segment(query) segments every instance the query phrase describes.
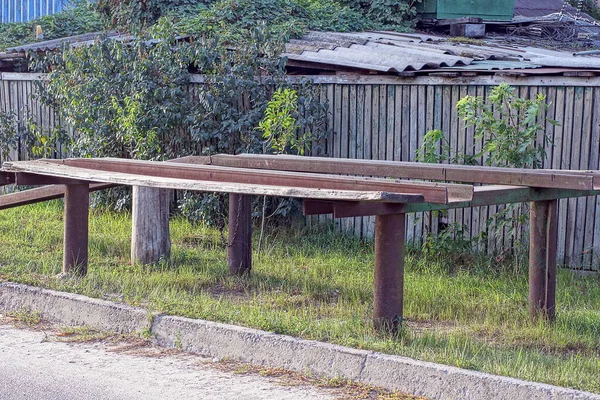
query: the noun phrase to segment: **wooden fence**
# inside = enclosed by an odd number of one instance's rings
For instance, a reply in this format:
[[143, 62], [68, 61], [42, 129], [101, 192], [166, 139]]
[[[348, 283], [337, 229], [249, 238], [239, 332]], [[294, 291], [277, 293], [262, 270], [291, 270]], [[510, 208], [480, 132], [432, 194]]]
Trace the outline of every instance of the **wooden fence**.
[[[458, 117], [455, 109], [457, 101], [466, 95], [486, 96], [492, 87], [503, 81], [516, 86], [519, 96], [533, 98], [540, 93], [545, 95], [550, 106], [545, 116], [560, 122], [559, 126], [547, 124], [547, 132], [553, 143], [545, 145], [540, 134], [539, 142], [546, 150], [545, 168], [570, 169], [600, 169], [600, 78], [556, 77], [506, 78], [484, 77], [462, 78], [425, 77], [397, 79], [392, 77], [358, 77], [354, 79], [333, 76], [316, 78], [315, 82], [321, 85], [321, 100], [329, 102], [330, 111], [328, 124], [334, 133], [327, 141], [324, 151], [327, 156], [370, 159], [412, 161], [425, 133], [433, 129], [441, 129], [446, 135], [453, 150], [471, 155], [481, 149], [481, 143], [475, 139], [473, 128], [466, 129]], [[600, 216], [600, 198], [588, 198], [561, 200], [559, 208], [559, 237], [558, 250], [559, 264], [576, 268], [597, 270], [600, 262]], [[487, 229], [487, 220], [499, 210], [497, 206], [449, 211], [447, 216], [425, 213], [409, 215], [407, 219], [407, 239], [420, 244], [426, 232], [436, 233], [441, 223], [465, 225], [468, 236], [474, 236]], [[33, 74], [5, 74], [0, 81], [0, 108], [6, 110], [14, 110], [22, 115], [28, 112], [41, 126], [50, 126], [59, 122], [52, 110], [39, 104], [31, 95], [35, 89], [33, 80], [41, 78]], [[339, 221], [341, 227], [361, 235], [373, 236], [374, 218], [353, 218]], [[487, 244], [490, 249], [500, 252], [512, 245], [508, 230], [498, 237], [488, 236]], [[521, 233], [517, 233], [516, 241], [526, 240]]]

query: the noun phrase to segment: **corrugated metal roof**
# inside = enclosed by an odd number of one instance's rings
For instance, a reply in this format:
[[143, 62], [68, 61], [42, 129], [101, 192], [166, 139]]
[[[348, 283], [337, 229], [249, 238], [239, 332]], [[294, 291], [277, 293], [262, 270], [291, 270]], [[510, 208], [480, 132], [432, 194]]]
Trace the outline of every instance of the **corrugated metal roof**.
[[[410, 34], [398, 34], [387, 32], [369, 32], [334, 34], [311, 32], [301, 38], [290, 41], [285, 54], [297, 66], [304, 62], [309, 69], [311, 63], [322, 66], [327, 65], [333, 68], [350, 68], [389, 73], [400, 73], [406, 71], [417, 71], [470, 65], [475, 60], [497, 60], [520, 62], [523, 58], [523, 51], [498, 47], [466, 45], [456, 43], [442, 42], [443, 38], [430, 35]], [[510, 68], [533, 68], [532, 64], [515, 64]], [[509, 67], [505, 64], [494, 69], [503, 69]]]
[[383, 32], [339, 33], [334, 34], [310, 32], [308, 34], [290, 43], [285, 54], [291, 62], [292, 66], [318, 69], [341, 70], [353, 69], [389, 73], [402, 73], [408, 71], [418, 71], [429, 72], [433, 70], [462, 69], [472, 71], [488, 71], [514, 69], [530, 69], [544, 67], [575, 68], [596, 69], [600, 70], [600, 57], [592, 55], [574, 57], [570, 52], [539, 49], [528, 47], [512, 47], [490, 44], [483, 45], [452, 43], [442, 38], [429, 35], [409, 34], [399, 34]]
[[[471, 73], [475, 72], [488, 73], [492, 71], [520, 69], [524, 71], [542, 67], [551, 68], [549, 73], [556, 73], [557, 68], [577, 68], [600, 71], [600, 58], [596, 55], [585, 55], [575, 56], [568, 52], [525, 47], [512, 47], [490, 43], [485, 45], [453, 43], [444, 38], [420, 33], [404, 34], [388, 32], [335, 33], [327, 32], [310, 32], [300, 38], [292, 40], [287, 44], [285, 55], [288, 59], [288, 67], [335, 71], [374, 72], [392, 74], [410, 74], [463, 69]], [[24, 53], [28, 51], [50, 51], [59, 49], [66, 43], [77, 46], [93, 43], [99, 36], [106, 35], [115, 40], [130, 40], [131, 36], [112, 33], [90, 33], [82, 35], [19, 46], [9, 49], [0, 58], [9, 58], [14, 54]]]
[[62, 38], [38, 42], [13, 47], [6, 49], [6, 53], [24, 53], [30, 51], [40, 52], [57, 50], [62, 48], [64, 44], [76, 44], [91, 43], [99, 37], [105, 35], [115, 37], [119, 35], [112, 33], [94, 32]]

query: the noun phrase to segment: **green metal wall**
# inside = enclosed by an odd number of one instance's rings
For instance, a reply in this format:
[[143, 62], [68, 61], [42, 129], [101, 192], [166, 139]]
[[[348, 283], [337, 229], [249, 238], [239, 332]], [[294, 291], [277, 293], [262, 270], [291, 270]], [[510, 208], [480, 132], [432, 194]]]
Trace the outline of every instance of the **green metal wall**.
[[420, 14], [425, 18], [448, 19], [467, 17], [478, 17], [490, 21], [509, 21], [513, 19], [514, 4], [515, 0], [423, 0], [417, 7]]

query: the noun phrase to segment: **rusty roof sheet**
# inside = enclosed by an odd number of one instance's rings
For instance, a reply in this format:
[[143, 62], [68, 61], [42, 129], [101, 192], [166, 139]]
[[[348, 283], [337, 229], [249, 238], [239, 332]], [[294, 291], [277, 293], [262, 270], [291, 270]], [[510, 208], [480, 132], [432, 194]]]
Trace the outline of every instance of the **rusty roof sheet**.
[[454, 43], [440, 37], [418, 34], [403, 34], [383, 32], [339, 33], [334, 34], [310, 32], [301, 38], [290, 42], [285, 53], [293, 66], [310, 68], [335, 70], [354, 69], [387, 73], [402, 73], [408, 71], [429, 71], [449, 68], [476, 71], [488, 71], [512, 69], [530, 69], [544, 67], [565, 68], [600, 69], [600, 57], [596, 55], [583, 55], [575, 56], [570, 52], [540, 49], [531, 47], [513, 47], [488, 43], [483, 45]]
[[104, 35], [109, 36], [116, 36], [116, 33], [112, 33], [92, 32], [94, 33], [89, 33], [51, 40], [37, 42], [13, 47], [6, 49], [6, 53], [25, 53], [29, 51], [41, 52], [59, 50], [66, 44], [72, 45], [79, 43], [91, 43], [98, 38]]
[[[287, 46], [285, 55], [296, 66], [303, 65], [310, 68], [311, 64], [318, 68], [328, 66], [332, 69], [341, 69], [348, 68], [389, 73], [400, 73], [406, 71], [417, 71], [470, 65], [475, 60], [499, 60], [515, 63], [509, 68], [533, 68], [532, 64], [519, 64], [524, 58], [525, 51], [497, 46], [481, 46], [444, 42], [444, 38], [423, 34], [401, 34], [389, 32], [336, 33], [335, 34], [311, 32], [299, 39], [292, 40]], [[509, 67], [504, 65], [488, 69], [504, 69]]]
[[[531, 47], [513, 47], [488, 43], [484, 45], [453, 43], [442, 37], [419, 33], [403, 33], [374, 31], [354, 33], [309, 32], [301, 38], [290, 40], [286, 47], [284, 55], [288, 58], [290, 66], [320, 70], [346, 70], [372, 72], [391, 74], [413, 73], [419, 70], [423, 73], [450, 68], [481, 72], [499, 70], [550, 68], [576, 68], [600, 71], [600, 57], [594, 54], [574, 56], [570, 52], [540, 49]], [[50, 51], [59, 49], [65, 44], [78, 46], [92, 43], [103, 34], [114, 40], [130, 40], [131, 36], [113, 33], [90, 33], [66, 38], [34, 43], [8, 49], [3, 58], [15, 53], [23, 53], [29, 51]]]

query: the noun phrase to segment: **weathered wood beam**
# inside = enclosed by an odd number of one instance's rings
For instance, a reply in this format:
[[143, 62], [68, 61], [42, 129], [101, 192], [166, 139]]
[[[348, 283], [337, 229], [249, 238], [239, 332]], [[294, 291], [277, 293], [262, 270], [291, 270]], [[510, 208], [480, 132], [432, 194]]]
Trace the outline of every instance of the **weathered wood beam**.
[[[92, 182], [102, 182], [120, 185], [141, 186], [222, 193], [232, 193], [302, 198], [325, 199], [356, 201], [375, 201], [408, 203], [418, 201], [423, 201], [423, 196], [419, 194], [409, 194], [374, 191], [343, 190], [278, 186], [255, 184], [245, 184], [214, 181], [204, 181], [192, 179], [182, 179], [104, 171], [73, 167], [52, 162], [38, 161], [4, 163], [4, 170], [10, 172], [23, 172], [82, 180]], [[158, 166], [166, 167], [167, 163], [162, 163]]]
[[23, 186], [34, 186], [57, 185], [62, 185], [79, 184], [88, 183], [80, 180], [65, 178], [32, 174], [30, 173], [15, 173], [15, 184]]
[[514, 186], [495, 185], [476, 187], [472, 201], [446, 205], [428, 204], [416, 205], [407, 204], [404, 212], [415, 212], [450, 209], [469, 207], [492, 205], [506, 204], [567, 198], [594, 196], [600, 194], [600, 190], [581, 190], [569, 189], [547, 188], [533, 188]]
[[[5, 209], [51, 200], [61, 198], [64, 196], [66, 190], [64, 185], [51, 185], [12, 193], [0, 196], [0, 210]], [[106, 189], [118, 186], [113, 184], [91, 184], [89, 191], [94, 191]]]
[[15, 177], [13, 173], [6, 172], [2, 171], [0, 171], [0, 186], [10, 185], [15, 183]]
[[252, 214], [251, 196], [239, 194], [229, 194], [229, 201], [228, 232], [228, 266], [230, 275], [244, 275], [250, 273], [252, 265]]
[[303, 215], [307, 216], [312, 215], [333, 214], [334, 206], [335, 201], [303, 199], [302, 204], [302, 209]]
[[405, 214], [376, 216], [375, 229], [375, 256], [374, 279], [374, 302], [373, 321], [376, 328], [385, 331], [397, 332], [403, 318], [404, 257], [405, 225]]
[[587, 191], [521, 187], [517, 186], [510, 186], [493, 185], [476, 187], [472, 201], [443, 205], [429, 204], [425, 203], [415, 204], [370, 203], [362, 202], [308, 200], [303, 201], [303, 215], [333, 214], [334, 218], [384, 215], [460, 208], [538, 201], [566, 198], [592, 196], [600, 194], [600, 191]]
[[[508, 185], [515, 185], [535, 187], [589, 190], [600, 189], [600, 173], [596, 171], [571, 171], [490, 167], [447, 164], [436, 164], [390, 161], [345, 159], [321, 157], [310, 157], [307, 163], [307, 157], [286, 155], [264, 155], [242, 154], [237, 156], [227, 155], [217, 155], [209, 157], [211, 164], [231, 167], [334, 174], [363, 175], [383, 177], [416, 179]], [[192, 163], [194, 158], [188, 157], [186, 162]], [[198, 162], [206, 162], [206, 159], [198, 159]]]
[[534, 319], [543, 318], [553, 322], [555, 318], [557, 252], [558, 224], [558, 200], [548, 200], [546, 201], [538, 201], [530, 203], [530, 239], [529, 262], [529, 306], [530, 316]]
[[89, 189], [88, 184], [77, 184], [75, 185], [66, 185], [65, 195], [64, 222], [64, 240], [63, 263], [63, 274], [83, 276], [87, 274], [88, 258], [88, 224], [89, 202]]
[[[423, 195], [426, 201], [436, 203], [445, 203], [471, 200], [474, 188], [470, 185], [463, 185], [427, 182], [397, 181], [386, 179], [380, 179], [317, 174], [282, 171], [271, 171], [235, 168], [211, 165], [201, 165], [171, 162], [165, 163], [148, 161], [113, 159], [67, 159], [65, 160], [49, 160], [47, 161], [75, 167], [114, 172], [124, 172], [150, 176], [224, 182], [233, 183], [284, 186], [300, 188], [339, 190], [374, 191]], [[305, 158], [305, 162], [310, 161]]]

